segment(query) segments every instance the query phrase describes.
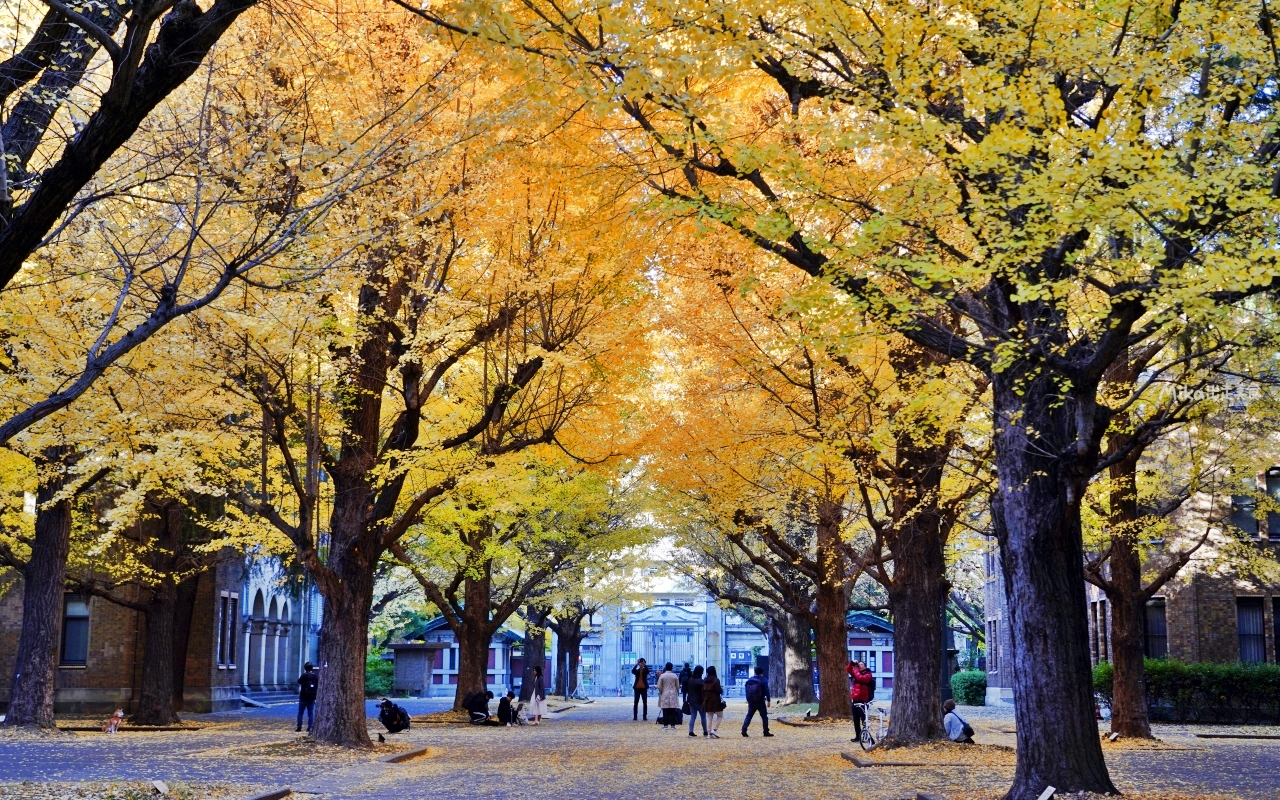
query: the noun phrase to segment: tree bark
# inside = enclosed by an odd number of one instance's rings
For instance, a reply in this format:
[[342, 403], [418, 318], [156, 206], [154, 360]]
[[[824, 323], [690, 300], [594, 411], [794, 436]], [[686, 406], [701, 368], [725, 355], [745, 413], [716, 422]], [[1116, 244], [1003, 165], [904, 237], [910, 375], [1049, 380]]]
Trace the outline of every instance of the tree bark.
[[782, 624], [770, 614], [765, 616], [765, 624], [762, 630], [766, 637], [769, 649], [769, 658], [767, 676], [771, 689], [775, 687], [779, 689], [786, 686], [786, 667], [785, 660], [786, 642]]
[[51, 729], [55, 727], [54, 706], [57, 664], [67, 560], [69, 552], [72, 510], [69, 498], [45, 507], [67, 484], [65, 457], [71, 451], [66, 448], [50, 448], [36, 461], [40, 469], [56, 470], [42, 479], [37, 494], [37, 510], [31, 555], [23, 572], [23, 615], [9, 705], [3, 725], [11, 727], [28, 727]]
[[546, 629], [549, 611], [535, 606], [530, 606], [525, 617], [527, 624], [524, 651], [524, 661], [520, 696], [519, 700], [526, 703], [532, 698], [533, 682], [533, 667], [544, 666], [546, 645]]
[[811, 624], [809, 619], [800, 615], [783, 614], [779, 625], [782, 635], [782, 668], [783, 682], [777, 685], [785, 690], [782, 702], [786, 704], [813, 703], [816, 699], [813, 683], [813, 669]]
[[846, 561], [839, 540], [843, 511], [839, 504], [824, 499], [818, 504], [817, 551], [819, 579], [816, 589], [816, 627], [819, 682], [819, 717], [831, 719], [844, 719], [850, 716], [848, 678], [845, 670], [847, 663], [847, 617], [850, 591]]
[[462, 700], [470, 693], [476, 691], [485, 691], [487, 687], [486, 677], [488, 665], [488, 657], [492, 632], [487, 626], [468, 624], [455, 631], [459, 649], [458, 681], [454, 706], [455, 710], [461, 709]]
[[999, 483], [992, 501], [994, 529], [1000, 544], [1010, 633], [1018, 757], [1014, 780], [1005, 800], [1035, 800], [1050, 784], [1063, 794], [1075, 792], [1116, 793], [1104, 760], [1094, 714], [1087, 628], [1079, 502], [1096, 460], [1100, 435], [1089, 399], [1094, 396], [1089, 386], [1065, 398], [1053, 379], [1026, 366], [995, 373], [993, 383], [996, 464]]
[[[1111, 467], [1110, 474], [1113, 488], [1111, 493], [1110, 580], [1106, 582], [1105, 591], [1111, 606], [1111, 639], [1113, 667], [1113, 687], [1111, 731], [1125, 737], [1152, 738], [1146, 693], [1144, 663], [1145, 650], [1144, 625], [1146, 594], [1143, 586], [1140, 554], [1136, 545], [1139, 512], [1136, 485], [1138, 452]], [[1112, 446], [1122, 446], [1125, 442], [1120, 434]]]
[[[369, 616], [373, 595], [374, 569], [361, 552], [350, 553], [338, 550], [332, 554], [328, 567], [339, 579], [336, 585], [330, 584], [326, 592], [318, 646], [319, 680], [312, 736], [317, 740], [348, 747], [371, 748], [365, 709], [365, 663]], [[357, 537], [344, 537], [343, 541], [350, 543]]]
[[898, 531], [894, 549], [893, 578], [886, 587], [894, 621], [894, 691], [889, 730], [883, 744], [887, 746], [916, 743], [946, 736], [941, 724], [942, 704], [940, 677], [943, 669], [941, 651], [943, 636], [942, 613], [951, 587], [945, 576], [944, 535], [939, 532], [936, 517], [921, 515], [903, 525]]
[[174, 632], [178, 596], [176, 587], [168, 580], [154, 589], [153, 596], [145, 609], [145, 627], [141, 681], [139, 701], [130, 720], [133, 724], [162, 726], [174, 724], [181, 720], [174, 711], [174, 677], [176, 666], [174, 658]]
[[566, 677], [567, 679], [567, 694], [572, 695], [578, 689], [578, 680], [577, 673], [581, 655], [581, 643], [584, 637], [583, 633], [561, 633], [557, 630], [557, 659], [555, 671], [555, 694], [566, 695]]
[[184, 709], [185, 675], [191, 623], [194, 616], [194, 610], [201, 577], [197, 575], [180, 583], [177, 588], [177, 601], [174, 621], [172, 661], [174, 666], [173, 689], [173, 708], [176, 713], [181, 713]]

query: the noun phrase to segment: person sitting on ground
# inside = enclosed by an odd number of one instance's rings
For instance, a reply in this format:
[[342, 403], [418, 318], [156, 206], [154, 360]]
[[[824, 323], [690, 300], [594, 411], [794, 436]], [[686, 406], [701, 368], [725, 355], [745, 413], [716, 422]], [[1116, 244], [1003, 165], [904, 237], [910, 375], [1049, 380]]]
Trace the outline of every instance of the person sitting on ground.
[[513, 704], [515, 697], [514, 691], [509, 691], [500, 701], [497, 713], [498, 723], [505, 726], [510, 727], [516, 724], [515, 711]]
[[944, 713], [943, 724], [949, 738], [954, 742], [972, 744], [974, 731], [956, 712], [956, 704], [954, 700], [949, 699], [944, 702]]
[[410, 728], [410, 718], [408, 713], [405, 709], [394, 703], [388, 698], [383, 698], [379, 706], [380, 710], [379, 719], [386, 728], [389, 733], [397, 733]]
[[492, 691], [475, 691], [465, 696], [462, 705], [463, 709], [469, 712], [471, 724], [484, 725], [490, 723], [490, 716], [488, 706], [488, 701], [494, 698]]

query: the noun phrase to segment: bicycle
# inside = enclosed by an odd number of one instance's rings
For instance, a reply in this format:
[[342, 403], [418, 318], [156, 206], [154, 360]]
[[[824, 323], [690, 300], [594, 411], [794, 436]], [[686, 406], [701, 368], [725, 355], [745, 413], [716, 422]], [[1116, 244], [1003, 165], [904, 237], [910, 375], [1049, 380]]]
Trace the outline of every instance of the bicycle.
[[862, 710], [863, 714], [862, 732], [858, 739], [860, 745], [864, 751], [870, 751], [875, 747], [878, 740], [884, 736], [885, 722], [884, 708], [876, 706], [875, 711], [875, 719], [876, 728], [874, 736], [871, 731], [872, 721], [872, 707], [870, 703], [857, 703], [853, 706]]

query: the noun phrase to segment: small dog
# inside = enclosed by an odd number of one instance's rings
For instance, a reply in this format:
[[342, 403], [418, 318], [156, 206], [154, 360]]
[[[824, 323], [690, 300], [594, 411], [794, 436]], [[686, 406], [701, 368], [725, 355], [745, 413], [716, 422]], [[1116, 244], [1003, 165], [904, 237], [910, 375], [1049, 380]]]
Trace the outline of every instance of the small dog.
[[103, 728], [104, 733], [112, 734], [117, 733], [124, 718], [125, 714], [123, 709], [117, 709], [115, 713], [107, 722]]

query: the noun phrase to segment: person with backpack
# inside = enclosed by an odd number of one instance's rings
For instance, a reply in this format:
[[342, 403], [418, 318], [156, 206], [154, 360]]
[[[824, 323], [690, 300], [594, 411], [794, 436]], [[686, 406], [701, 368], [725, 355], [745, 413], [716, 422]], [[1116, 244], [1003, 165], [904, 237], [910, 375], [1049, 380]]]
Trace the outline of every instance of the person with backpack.
[[643, 701], [643, 719], [647, 721], [648, 666], [644, 658], [640, 658], [630, 672], [634, 675], [633, 688], [634, 693], [633, 714], [633, 721], [637, 721], [639, 717], [640, 707]]
[[846, 671], [851, 681], [851, 708], [856, 737], [850, 741], [858, 742], [862, 734], [862, 729], [866, 722], [865, 711], [860, 705], [871, 702], [874, 696], [875, 678], [862, 662], [851, 660], [846, 667]]
[[949, 699], [944, 702], [944, 713], [943, 724], [949, 738], [953, 741], [959, 743], [973, 744], [974, 729], [955, 712], [956, 704], [954, 700]]
[[723, 718], [723, 712], [726, 706], [723, 699], [723, 688], [718, 676], [715, 666], [708, 666], [703, 689], [703, 708], [709, 718], [709, 731], [707, 735], [711, 738], [718, 738], [718, 727]]
[[764, 668], [757, 666], [752, 677], [748, 679], [745, 685], [745, 696], [748, 707], [748, 711], [742, 726], [741, 733], [743, 737], [749, 737], [748, 728], [755, 714], [759, 713], [762, 723], [764, 737], [773, 737], [769, 730], [769, 723], [767, 707], [771, 702], [767, 680], [764, 676]]
[[692, 674], [690, 664], [686, 662], [679, 673], [679, 682], [681, 698], [682, 702], [687, 700], [688, 687]]
[[402, 707], [394, 703], [388, 698], [383, 698], [379, 706], [379, 719], [386, 728], [388, 732], [394, 734], [410, 728], [410, 718], [408, 712]]

